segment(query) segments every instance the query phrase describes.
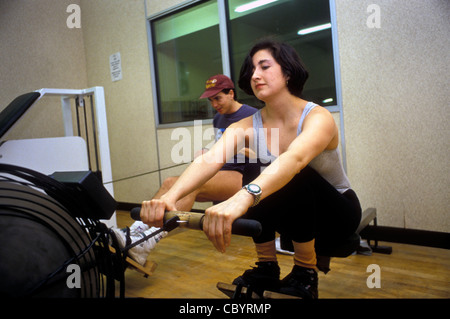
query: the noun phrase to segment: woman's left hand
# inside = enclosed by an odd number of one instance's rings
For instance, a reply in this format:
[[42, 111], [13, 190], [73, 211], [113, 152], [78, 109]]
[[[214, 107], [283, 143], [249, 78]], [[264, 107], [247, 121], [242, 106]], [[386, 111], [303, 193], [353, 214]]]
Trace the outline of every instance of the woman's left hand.
[[252, 195], [244, 190], [241, 190], [232, 197], [225, 201], [206, 209], [203, 225], [203, 230], [208, 238], [213, 244], [217, 250], [223, 253], [230, 244], [231, 238], [232, 223], [247, 212], [248, 208], [252, 206], [254, 200]]

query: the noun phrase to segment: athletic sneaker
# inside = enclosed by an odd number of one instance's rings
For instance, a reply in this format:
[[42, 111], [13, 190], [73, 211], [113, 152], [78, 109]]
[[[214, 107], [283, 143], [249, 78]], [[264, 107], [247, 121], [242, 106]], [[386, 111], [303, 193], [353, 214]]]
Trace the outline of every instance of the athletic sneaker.
[[253, 267], [250, 269], [245, 271], [242, 276], [237, 277], [232, 283], [236, 285], [241, 285], [245, 287], [249, 287], [258, 295], [262, 296], [264, 291], [266, 290], [275, 292], [279, 290], [280, 284], [280, 268], [277, 262], [256, 262], [257, 267]]
[[[159, 233], [145, 241], [139, 244], [128, 250], [128, 255], [134, 260], [140, 264], [144, 265], [151, 251], [161, 239], [167, 235], [168, 232], [164, 231]], [[142, 223], [142, 224], [135, 222], [130, 228], [130, 234], [131, 244], [151, 234], [160, 229], [155, 227], [150, 227]], [[117, 239], [120, 248], [123, 249], [126, 245], [127, 240], [126, 229], [112, 228], [112, 232], [113, 231]]]
[[129, 227], [130, 229], [130, 234], [133, 233], [142, 233], [150, 229], [150, 226], [149, 226], [141, 221], [136, 221]]
[[300, 297], [304, 299], [318, 299], [318, 277], [317, 273], [314, 269], [306, 268], [300, 266], [294, 265], [294, 266], [290, 274], [287, 275], [281, 282], [281, 286], [279, 292], [283, 294], [291, 295]]

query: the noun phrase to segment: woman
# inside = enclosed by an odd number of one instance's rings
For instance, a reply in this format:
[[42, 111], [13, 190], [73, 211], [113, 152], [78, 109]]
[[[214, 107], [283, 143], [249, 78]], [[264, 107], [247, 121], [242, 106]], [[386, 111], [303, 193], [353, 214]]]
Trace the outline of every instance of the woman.
[[[247, 271], [233, 282], [252, 286], [255, 291], [273, 290], [306, 298], [318, 298], [318, 282], [316, 264], [316, 249], [331, 249], [330, 244], [349, 237], [356, 229], [360, 221], [361, 209], [356, 195], [351, 189], [339, 158], [338, 149], [339, 139], [337, 126], [328, 110], [300, 98], [308, 74], [295, 50], [288, 45], [264, 40], [254, 46], [245, 60], [241, 69], [239, 85], [246, 93], [253, 94], [260, 100], [265, 102], [265, 107], [253, 115], [231, 125], [219, 141], [205, 154], [197, 159], [189, 166], [169, 192], [159, 200], [142, 202], [141, 219], [150, 225], [161, 226], [164, 210], [176, 210], [175, 204], [177, 200], [201, 185], [214, 175], [227, 160], [243, 147], [249, 147], [258, 155], [257, 163], [248, 165], [244, 177], [244, 184], [249, 183], [229, 199], [205, 210], [203, 230], [217, 250], [223, 252], [230, 243], [232, 222], [239, 217], [251, 218], [261, 221], [263, 231], [254, 241], [258, 259], [257, 267]], [[280, 269], [277, 263], [275, 244], [275, 231], [292, 239], [294, 248], [294, 266], [290, 274], [280, 281]]]

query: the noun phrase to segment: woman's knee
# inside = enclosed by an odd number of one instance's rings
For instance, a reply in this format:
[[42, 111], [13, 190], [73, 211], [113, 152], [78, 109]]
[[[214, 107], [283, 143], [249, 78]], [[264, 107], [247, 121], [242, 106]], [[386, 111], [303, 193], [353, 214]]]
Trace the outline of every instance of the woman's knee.
[[170, 176], [172, 177], [167, 177], [163, 182], [161, 188], [162, 189], [164, 189], [169, 190], [175, 183], [179, 177], [177, 176]]

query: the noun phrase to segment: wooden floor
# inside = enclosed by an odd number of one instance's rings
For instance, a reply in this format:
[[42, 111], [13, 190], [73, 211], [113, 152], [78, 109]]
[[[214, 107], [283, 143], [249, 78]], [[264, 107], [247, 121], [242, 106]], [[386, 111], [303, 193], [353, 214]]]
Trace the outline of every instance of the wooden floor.
[[[225, 254], [217, 252], [201, 231], [189, 230], [175, 230], [171, 235], [163, 239], [152, 252], [148, 259], [158, 264], [153, 276], [144, 279], [142, 274], [129, 268], [125, 273], [126, 297], [155, 298], [226, 298], [223, 294], [215, 288], [218, 281], [229, 282], [255, 264], [254, 246], [250, 237], [233, 236], [231, 245]], [[331, 264], [331, 271], [327, 274], [319, 273], [319, 298], [450, 298], [450, 250], [391, 243], [382, 243], [393, 247], [392, 255], [374, 254], [370, 256], [354, 255], [347, 258], [333, 258]], [[373, 272], [367, 272], [367, 267], [372, 264], [380, 265], [381, 272], [381, 287], [369, 289], [367, 285], [367, 279]], [[278, 255], [282, 278], [292, 269], [292, 256]], [[129, 226], [134, 222], [129, 218], [128, 212], [117, 212], [118, 227]]]

